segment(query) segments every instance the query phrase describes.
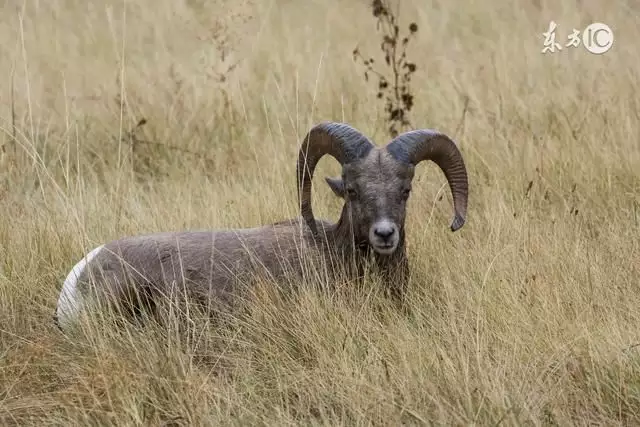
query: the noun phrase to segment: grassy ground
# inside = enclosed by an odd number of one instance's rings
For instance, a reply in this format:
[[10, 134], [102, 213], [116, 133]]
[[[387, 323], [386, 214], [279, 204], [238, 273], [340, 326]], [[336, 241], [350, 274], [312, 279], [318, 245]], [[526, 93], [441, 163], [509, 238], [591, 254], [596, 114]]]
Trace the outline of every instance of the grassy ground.
[[[252, 226], [296, 215], [295, 158], [300, 138], [312, 124], [322, 120], [345, 120], [383, 144], [388, 138], [382, 103], [350, 55], [356, 45], [383, 63], [375, 23], [367, 1], [240, 0], [143, 0], [135, 2], [28, 1], [0, 3], [0, 145], [0, 420], [2, 425], [276, 425], [429, 424], [632, 425], [640, 422], [640, 193], [638, 5], [634, 2], [570, 1], [466, 2], [459, 0], [403, 1], [400, 17], [403, 28], [413, 20], [420, 28], [407, 53], [418, 66], [413, 82], [412, 126], [438, 128], [459, 141], [469, 170], [471, 190], [467, 225], [458, 233], [450, 233], [451, 203], [443, 175], [432, 162], [419, 167], [407, 221], [409, 250], [414, 274], [409, 297], [412, 314], [400, 314], [384, 301], [375, 287], [336, 298], [305, 291], [293, 300], [273, 298], [256, 301], [251, 313], [221, 329], [195, 322], [188, 335], [162, 328], [118, 334], [109, 328], [95, 329], [83, 339], [64, 339], [50, 320], [63, 278], [85, 250], [106, 240], [133, 233], [194, 228]], [[542, 33], [555, 19], [558, 41], [564, 45], [568, 34], [596, 20], [609, 24], [616, 34], [611, 51], [594, 56], [581, 47], [542, 55]], [[314, 194], [317, 214], [336, 219], [339, 205], [321, 179], [339, 170], [334, 160], [322, 159]]]

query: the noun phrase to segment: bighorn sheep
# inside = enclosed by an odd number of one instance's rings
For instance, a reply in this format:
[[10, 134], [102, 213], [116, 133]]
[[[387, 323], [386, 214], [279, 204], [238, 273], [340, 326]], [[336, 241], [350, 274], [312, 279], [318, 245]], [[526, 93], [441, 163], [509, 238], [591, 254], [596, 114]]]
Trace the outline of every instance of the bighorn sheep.
[[[359, 269], [370, 255], [396, 295], [402, 295], [409, 273], [405, 244], [405, 214], [415, 168], [421, 161], [430, 160], [436, 163], [444, 173], [453, 196], [454, 214], [451, 231], [457, 231], [465, 222], [468, 194], [468, 178], [463, 158], [455, 143], [447, 135], [426, 129], [407, 132], [396, 137], [383, 148], [376, 148], [368, 138], [347, 124], [326, 122], [314, 126], [306, 136], [300, 148], [297, 165], [298, 193], [300, 199], [301, 217], [256, 228], [232, 230], [170, 232], [127, 237], [107, 243], [92, 250], [75, 266], [66, 278], [59, 298], [55, 318], [57, 323], [63, 330], [75, 320], [90, 294], [101, 301], [120, 302], [134, 296], [139, 303], [151, 303], [161, 294], [175, 294], [175, 290], [184, 290], [199, 301], [230, 301], [238, 290], [237, 278], [252, 274], [281, 280], [288, 272], [303, 276], [305, 260], [324, 261], [344, 266], [350, 263]], [[317, 162], [327, 153], [342, 164], [342, 177], [324, 179], [336, 195], [345, 200], [339, 220], [335, 224], [314, 218], [311, 201], [312, 179]]]

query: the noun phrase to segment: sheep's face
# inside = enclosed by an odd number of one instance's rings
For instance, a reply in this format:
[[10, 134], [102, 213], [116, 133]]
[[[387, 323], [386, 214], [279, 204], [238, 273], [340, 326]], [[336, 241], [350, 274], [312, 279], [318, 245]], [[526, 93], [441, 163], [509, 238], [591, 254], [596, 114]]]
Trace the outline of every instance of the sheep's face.
[[401, 235], [404, 231], [406, 205], [411, 189], [411, 184], [414, 174], [414, 166], [401, 163], [391, 157], [386, 151], [376, 149], [371, 151], [369, 155], [353, 163], [344, 165], [341, 178], [326, 178], [327, 183], [335, 194], [345, 200], [345, 207], [346, 213], [351, 222], [356, 241], [361, 242], [367, 242], [373, 250], [380, 254], [391, 255], [398, 247]]

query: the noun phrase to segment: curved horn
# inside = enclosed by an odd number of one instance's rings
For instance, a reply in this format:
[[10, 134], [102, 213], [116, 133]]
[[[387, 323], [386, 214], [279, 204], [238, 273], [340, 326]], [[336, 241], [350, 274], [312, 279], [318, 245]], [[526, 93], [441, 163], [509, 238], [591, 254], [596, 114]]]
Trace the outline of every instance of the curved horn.
[[312, 180], [315, 168], [320, 159], [326, 154], [332, 155], [342, 166], [366, 155], [374, 148], [374, 144], [358, 130], [346, 124], [334, 122], [323, 122], [313, 127], [307, 134], [300, 148], [297, 166], [297, 187], [301, 205], [300, 206], [302, 217], [315, 235], [317, 231], [311, 203], [311, 194]]
[[406, 132], [396, 137], [385, 147], [396, 160], [415, 165], [424, 160], [430, 160], [436, 163], [444, 173], [452, 193], [454, 204], [454, 217], [450, 227], [454, 233], [465, 224], [468, 198], [468, 180], [466, 168], [461, 153], [453, 140], [444, 134], [428, 129], [423, 129]]

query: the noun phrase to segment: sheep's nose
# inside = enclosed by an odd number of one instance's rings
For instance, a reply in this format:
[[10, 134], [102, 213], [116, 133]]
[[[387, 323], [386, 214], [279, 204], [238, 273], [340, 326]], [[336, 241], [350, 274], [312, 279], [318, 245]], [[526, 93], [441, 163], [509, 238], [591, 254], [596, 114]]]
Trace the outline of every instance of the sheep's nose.
[[393, 225], [389, 224], [384, 224], [377, 226], [374, 228], [374, 232], [376, 236], [386, 240], [387, 239], [392, 236], [395, 232], [395, 228]]

